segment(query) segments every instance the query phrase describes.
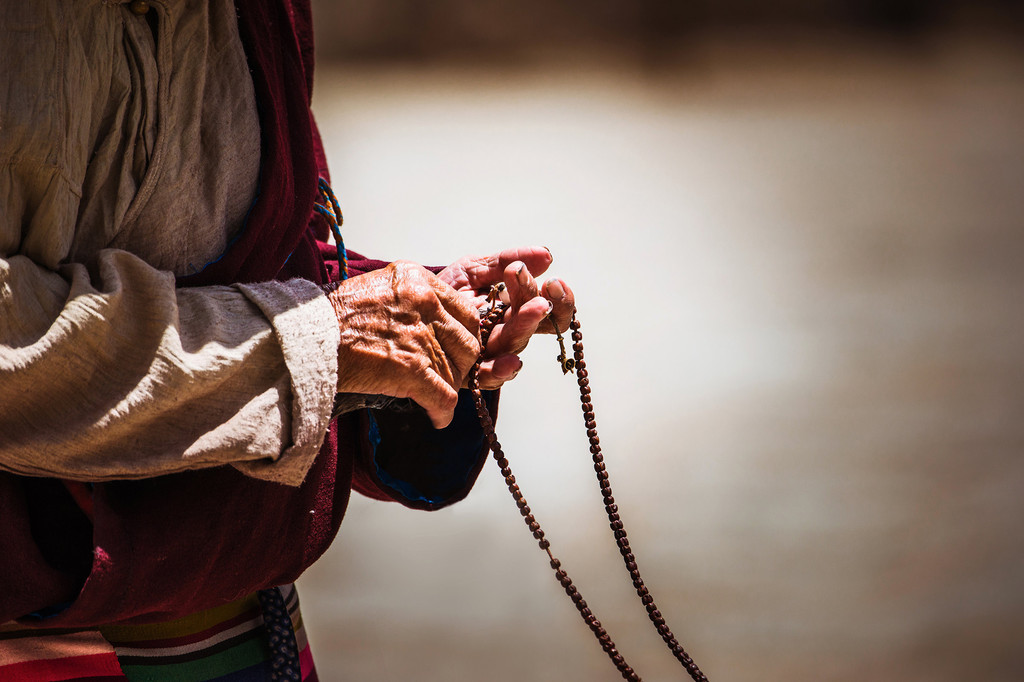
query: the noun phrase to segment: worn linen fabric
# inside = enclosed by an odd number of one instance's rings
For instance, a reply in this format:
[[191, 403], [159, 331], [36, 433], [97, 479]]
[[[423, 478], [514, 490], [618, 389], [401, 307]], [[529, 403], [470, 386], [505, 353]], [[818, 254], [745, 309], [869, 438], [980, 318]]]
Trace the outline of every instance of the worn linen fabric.
[[315, 285], [303, 280], [177, 289], [174, 276], [190, 275], [217, 258], [241, 229], [258, 187], [261, 137], [253, 90], [231, 0], [152, 1], [148, 16], [135, 16], [125, 4], [98, 0], [0, 4], [0, 316], [0, 468], [17, 473], [90, 481], [139, 478], [228, 463], [251, 476], [296, 485], [302, 481], [325, 436], [336, 381], [338, 332], [331, 307]]

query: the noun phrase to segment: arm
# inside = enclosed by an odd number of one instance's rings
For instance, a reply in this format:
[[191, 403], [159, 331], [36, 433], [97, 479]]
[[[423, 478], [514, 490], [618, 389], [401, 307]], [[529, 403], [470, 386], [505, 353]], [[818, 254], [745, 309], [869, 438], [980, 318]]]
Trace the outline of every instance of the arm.
[[91, 481], [138, 478], [227, 464], [256, 477], [298, 485], [323, 441], [333, 396], [338, 332], [330, 306], [314, 285], [298, 280], [287, 283], [176, 289], [173, 277], [122, 251], [103, 251], [90, 267], [75, 263], [51, 272], [22, 255], [0, 259], [0, 406], [0, 468], [17, 473]]

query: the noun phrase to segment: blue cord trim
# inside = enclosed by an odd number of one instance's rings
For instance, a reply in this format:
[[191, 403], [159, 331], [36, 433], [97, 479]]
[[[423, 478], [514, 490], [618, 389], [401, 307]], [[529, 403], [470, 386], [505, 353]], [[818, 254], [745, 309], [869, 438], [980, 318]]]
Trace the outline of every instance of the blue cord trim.
[[314, 210], [325, 218], [335, 238], [340, 269], [341, 279], [344, 280], [348, 278], [348, 264], [347, 253], [341, 231], [344, 219], [339, 203], [331, 187], [324, 179], [320, 178], [318, 182], [318, 186], [321, 202], [314, 203]]
[[46, 620], [61, 614], [71, 606], [74, 602], [70, 601], [46, 607], [37, 611], [28, 614], [28, 618], [35, 620]]
[[371, 445], [373, 459], [377, 475], [380, 481], [409, 500], [420, 501], [432, 504], [437, 504], [443, 501], [443, 498], [433, 498], [425, 495], [409, 482], [396, 478], [381, 467], [377, 459], [377, 448], [381, 441], [380, 431], [376, 420], [373, 416], [372, 411], [368, 411], [369, 425], [369, 441]]

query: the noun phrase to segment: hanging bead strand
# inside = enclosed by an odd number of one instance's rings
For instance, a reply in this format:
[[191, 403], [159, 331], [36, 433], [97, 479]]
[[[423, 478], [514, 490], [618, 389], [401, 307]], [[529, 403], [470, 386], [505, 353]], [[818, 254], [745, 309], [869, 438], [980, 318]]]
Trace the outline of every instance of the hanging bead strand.
[[[567, 361], [564, 346], [559, 359], [564, 372], [575, 370], [580, 391], [580, 398], [592, 456], [607, 514], [616, 542], [638, 594], [658, 632], [669, 648], [695, 681], [708, 680], [672, 634], [641, 577], [613, 496], [597, 433], [579, 323], [574, 314], [571, 320], [573, 359]], [[494, 425], [482, 395], [478, 375], [482, 358], [482, 354], [470, 371], [468, 381], [485, 438], [508, 488], [527, 526], [543, 551], [547, 553], [549, 561], [559, 583], [571, 600], [607, 655], [625, 680], [640, 682], [641, 678], [627, 663], [568, 575], [550, 549], [550, 544], [523, 495], [495, 434]], [[508, 306], [498, 302], [496, 292], [491, 292], [492, 307], [481, 321], [481, 347], [485, 348], [490, 335], [496, 325], [501, 321]], [[562, 345], [561, 333], [557, 338]]]

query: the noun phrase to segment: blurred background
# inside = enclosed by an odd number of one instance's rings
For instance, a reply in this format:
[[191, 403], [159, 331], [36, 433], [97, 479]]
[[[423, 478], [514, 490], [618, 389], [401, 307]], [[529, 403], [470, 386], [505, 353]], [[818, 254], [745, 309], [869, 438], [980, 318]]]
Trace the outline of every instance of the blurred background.
[[[319, 57], [315, 106], [345, 214], [346, 243], [363, 254], [438, 264], [511, 245], [544, 243], [556, 254], [553, 271], [576, 290], [601, 438], [615, 495], [646, 581], [675, 633], [713, 681], [1024, 680], [1024, 43], [1018, 2], [901, 2], [529, 0], [325, 0], [316, 4]], [[299, 582], [320, 676], [326, 682], [478, 680], [616, 680], [618, 676], [560, 589], [491, 462], [467, 501], [432, 515], [357, 498], [331, 551]], [[497, 431], [524, 492], [564, 565], [629, 661], [647, 681], [686, 679], [647, 622], [612, 543], [591, 465], [574, 383], [557, 369], [553, 338], [533, 342], [520, 377], [504, 390]]]

